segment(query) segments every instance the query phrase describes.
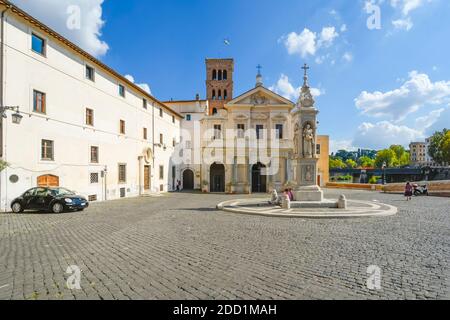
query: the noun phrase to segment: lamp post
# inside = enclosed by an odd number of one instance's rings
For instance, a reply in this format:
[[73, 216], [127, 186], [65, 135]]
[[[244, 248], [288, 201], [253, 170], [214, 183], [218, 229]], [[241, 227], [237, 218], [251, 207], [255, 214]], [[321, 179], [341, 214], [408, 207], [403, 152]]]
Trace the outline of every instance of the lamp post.
[[386, 183], [386, 175], [385, 170], [387, 166], [387, 165], [386, 161], [384, 161], [382, 166], [383, 174], [383, 185], [387, 184]]
[[11, 111], [15, 111], [12, 115], [12, 122], [15, 124], [20, 124], [23, 117], [20, 113], [19, 111], [19, 107], [17, 106], [0, 106], [0, 113], [2, 118], [7, 118], [6, 111], [10, 110]]

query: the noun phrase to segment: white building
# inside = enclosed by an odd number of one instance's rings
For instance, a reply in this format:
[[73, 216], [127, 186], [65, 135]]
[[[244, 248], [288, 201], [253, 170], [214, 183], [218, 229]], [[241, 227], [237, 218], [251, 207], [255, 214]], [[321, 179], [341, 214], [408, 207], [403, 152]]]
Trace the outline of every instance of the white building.
[[19, 106], [23, 118], [20, 124], [12, 124], [10, 111], [5, 112], [8, 118], [1, 120], [1, 158], [10, 165], [1, 173], [0, 193], [1, 209], [9, 209], [10, 201], [28, 189], [40, 185], [57, 185], [66, 187], [95, 200], [113, 199], [128, 196], [135, 196], [146, 192], [172, 190], [179, 178], [177, 169], [172, 166], [170, 160], [179, 136], [181, 115], [171, 109], [75, 45], [7, 1], [0, 1], [0, 10], [3, 14], [1, 24], [2, 31], [0, 56], [1, 84], [0, 93], [2, 106]]

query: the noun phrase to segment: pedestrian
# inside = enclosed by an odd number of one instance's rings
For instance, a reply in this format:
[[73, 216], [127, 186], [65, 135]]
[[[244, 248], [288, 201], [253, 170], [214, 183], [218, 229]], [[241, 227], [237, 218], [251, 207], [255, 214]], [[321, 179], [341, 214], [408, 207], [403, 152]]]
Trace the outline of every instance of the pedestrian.
[[410, 182], [407, 182], [406, 186], [405, 187], [405, 196], [407, 200], [408, 201], [412, 200], [413, 191], [413, 187]]
[[177, 180], [176, 191], [179, 192], [180, 192], [181, 182], [180, 180]]

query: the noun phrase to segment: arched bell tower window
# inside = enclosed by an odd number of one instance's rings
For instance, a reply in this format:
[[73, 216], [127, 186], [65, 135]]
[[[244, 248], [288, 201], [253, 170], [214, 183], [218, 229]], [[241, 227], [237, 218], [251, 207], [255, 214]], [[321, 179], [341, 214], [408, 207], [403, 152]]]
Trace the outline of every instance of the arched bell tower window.
[[212, 100], [216, 100], [216, 92], [214, 89], [212, 92]]
[[218, 75], [218, 80], [221, 81], [223, 79], [222, 70], [219, 70]]
[[217, 80], [217, 72], [214, 68], [212, 75], [212, 80]]
[[223, 80], [227, 80], [227, 70], [224, 70], [223, 73]]
[[224, 90], [224, 94], [223, 97], [225, 101], [228, 97], [227, 90]]
[[218, 90], [218, 100], [222, 100], [222, 91], [220, 90]]
[[214, 115], [218, 113], [218, 112], [217, 108], [213, 108], [212, 113]]

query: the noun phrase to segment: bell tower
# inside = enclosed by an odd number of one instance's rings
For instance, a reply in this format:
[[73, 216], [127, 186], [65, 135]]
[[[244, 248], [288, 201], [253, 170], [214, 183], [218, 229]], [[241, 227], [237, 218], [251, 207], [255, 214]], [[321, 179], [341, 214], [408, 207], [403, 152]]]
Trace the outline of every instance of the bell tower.
[[223, 109], [225, 104], [233, 99], [233, 83], [234, 63], [234, 59], [206, 59], [206, 90], [207, 88], [206, 98], [209, 103], [209, 115], [215, 114], [218, 110]]

